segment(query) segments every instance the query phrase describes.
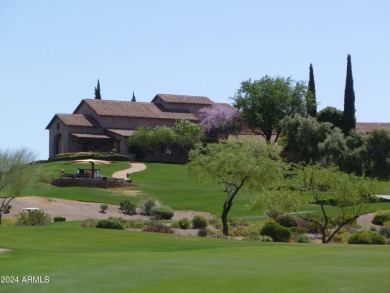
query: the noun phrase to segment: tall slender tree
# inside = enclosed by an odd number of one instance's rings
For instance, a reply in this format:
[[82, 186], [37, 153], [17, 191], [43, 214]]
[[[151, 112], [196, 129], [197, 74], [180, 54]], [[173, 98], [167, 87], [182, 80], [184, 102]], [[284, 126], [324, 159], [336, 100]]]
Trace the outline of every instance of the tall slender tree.
[[136, 98], [133, 90], [132, 98], [131, 102], [136, 102]]
[[99, 79], [98, 78], [97, 87], [96, 86], [94, 90], [95, 90], [95, 99], [97, 99], [101, 100], [100, 85]]
[[309, 78], [308, 89], [306, 97], [306, 102], [307, 116], [309, 116], [316, 117], [317, 113], [317, 109], [316, 94], [314, 77], [313, 68], [312, 64], [310, 64], [309, 71]]
[[342, 126], [343, 134], [348, 135], [350, 131], [356, 127], [355, 106], [355, 96], [353, 84], [352, 68], [351, 61], [351, 57], [352, 56], [348, 55], [347, 60], [347, 67], [346, 82], [344, 98], [344, 106]]

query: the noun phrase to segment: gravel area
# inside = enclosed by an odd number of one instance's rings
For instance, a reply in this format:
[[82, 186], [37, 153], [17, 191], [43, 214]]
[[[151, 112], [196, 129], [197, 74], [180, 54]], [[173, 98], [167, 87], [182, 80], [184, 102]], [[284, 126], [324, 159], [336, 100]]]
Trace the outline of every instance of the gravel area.
[[[100, 213], [100, 203], [84, 202], [76, 201], [72, 200], [56, 199], [38, 197], [34, 196], [28, 197], [20, 197], [16, 198], [11, 202], [12, 208], [9, 214], [3, 214], [3, 218], [12, 217], [10, 218], [15, 218], [17, 214], [23, 211], [23, 208], [39, 208], [53, 217], [58, 216], [66, 217], [67, 220], [101, 219], [105, 219], [109, 217], [121, 217], [124, 219], [149, 219], [151, 217], [140, 214], [142, 210], [138, 209], [136, 215], [127, 215], [123, 214], [118, 205], [108, 205], [108, 210], [104, 213]], [[177, 210], [174, 214], [173, 220], [177, 220], [186, 217], [191, 219], [196, 215], [202, 215], [208, 218], [213, 218], [212, 214], [204, 212]]]

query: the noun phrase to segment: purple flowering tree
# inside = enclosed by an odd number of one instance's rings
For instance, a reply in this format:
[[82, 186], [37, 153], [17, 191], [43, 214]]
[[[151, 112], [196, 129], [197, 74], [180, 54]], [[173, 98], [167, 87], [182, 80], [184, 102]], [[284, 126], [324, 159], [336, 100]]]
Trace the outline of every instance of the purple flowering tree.
[[208, 138], [217, 139], [226, 139], [230, 136], [228, 134], [237, 133], [241, 130], [242, 126], [242, 121], [240, 112], [227, 104], [214, 104], [210, 107], [204, 108], [199, 111], [200, 115], [201, 124], [205, 133]]

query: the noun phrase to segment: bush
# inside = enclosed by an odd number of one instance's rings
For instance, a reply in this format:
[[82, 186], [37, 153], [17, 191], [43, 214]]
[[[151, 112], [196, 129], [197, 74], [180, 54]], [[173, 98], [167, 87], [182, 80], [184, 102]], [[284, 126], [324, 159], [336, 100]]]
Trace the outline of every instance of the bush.
[[301, 234], [299, 235], [298, 235], [296, 240], [298, 244], [299, 243], [309, 243], [311, 242], [310, 238], [307, 235]]
[[209, 224], [213, 226], [216, 229], [221, 229], [222, 227], [222, 223], [220, 219], [213, 218], [209, 220]]
[[258, 236], [260, 236], [260, 226], [258, 225], [251, 225], [249, 226], [241, 226], [229, 230], [229, 236], [236, 237], [244, 237], [248, 239], [252, 239], [257, 240]]
[[156, 205], [151, 209], [151, 213], [157, 220], [164, 219], [170, 219], [173, 217], [174, 213], [174, 212], [170, 207], [161, 205]]
[[236, 227], [246, 226], [250, 226], [250, 222], [248, 220], [241, 218], [234, 217], [234, 218], [229, 219], [228, 222], [231, 226]]
[[382, 245], [386, 243], [386, 238], [383, 236], [379, 234], [374, 232], [361, 230], [351, 235], [348, 240], [348, 244], [378, 244]]
[[158, 223], [150, 223], [152, 224], [148, 224], [143, 230], [145, 232], [149, 232], [164, 233], [173, 234], [174, 232], [175, 231], [168, 226], [164, 224]]
[[[313, 233], [316, 234], [321, 232], [320, 226], [314, 222], [305, 221], [305, 220], [299, 218], [295, 220], [297, 221], [298, 228], [303, 229], [309, 233]], [[310, 217], [316, 219], [318, 218], [312, 217]], [[320, 220], [319, 217], [318, 220]]]
[[137, 214], [136, 213], [136, 204], [133, 203], [128, 200], [123, 200], [125, 201], [120, 202], [120, 209], [123, 210], [123, 213], [129, 215]]
[[179, 220], [178, 223], [180, 229], [189, 229], [191, 226], [191, 221], [187, 218], [183, 218]]
[[289, 242], [289, 241], [291, 237], [291, 230], [288, 228], [284, 227], [277, 223], [273, 222], [269, 222], [265, 224], [261, 230], [260, 234], [262, 235], [269, 236], [276, 242]]
[[55, 222], [59, 222], [66, 221], [66, 218], [61, 216], [57, 216], [53, 218], [54, 223]]
[[199, 215], [196, 215], [192, 220], [192, 227], [195, 229], [203, 229], [207, 227], [208, 223], [207, 219], [203, 216]]
[[378, 211], [375, 215], [372, 221], [373, 224], [378, 225], [383, 225], [385, 221], [390, 221], [390, 210], [385, 210], [381, 211]]
[[96, 228], [110, 229], [114, 229], [123, 230], [124, 228], [124, 227], [121, 223], [114, 220], [106, 219], [108, 220], [99, 220], [96, 224]]
[[108, 208], [108, 205], [106, 204], [101, 204], [100, 207], [102, 213], [105, 213]]
[[48, 225], [51, 221], [51, 216], [47, 214], [40, 210], [36, 210], [36, 211], [23, 212], [17, 215], [17, 219], [16, 224], [18, 226], [41, 226]]
[[289, 214], [285, 214], [283, 215], [279, 215], [275, 220], [281, 225], [285, 227], [297, 227], [298, 225], [296, 220], [295, 217]]
[[143, 209], [143, 213], [147, 215], [151, 215], [152, 213], [152, 208], [157, 205], [158, 205], [158, 202], [156, 200], [152, 199], [149, 199], [142, 203]]
[[150, 221], [140, 220], [128, 220], [126, 221], [125, 222], [125, 227], [131, 229], [143, 229], [146, 225], [150, 223]]
[[208, 229], [206, 228], [201, 228], [203, 229], [199, 229], [198, 234], [198, 236], [203, 237], [207, 237], [208, 235]]
[[390, 238], [390, 224], [388, 221], [385, 225], [379, 228], [379, 233], [387, 238]]
[[82, 227], [89, 228], [96, 227], [96, 220], [92, 219], [87, 219], [83, 221], [80, 225]]

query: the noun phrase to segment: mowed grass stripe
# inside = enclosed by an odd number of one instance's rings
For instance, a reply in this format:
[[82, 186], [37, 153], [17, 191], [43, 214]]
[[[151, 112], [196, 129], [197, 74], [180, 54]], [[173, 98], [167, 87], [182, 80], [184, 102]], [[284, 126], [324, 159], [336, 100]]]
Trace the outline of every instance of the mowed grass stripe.
[[265, 243], [193, 237], [148, 233], [81, 228], [73, 223], [53, 224], [48, 227], [0, 227], [0, 233], [5, 236], [0, 242], [0, 246], [13, 250], [1, 257], [0, 275], [49, 275], [50, 284], [17, 284], [1, 284], [7, 292], [22, 292], [25, 288], [32, 292], [134, 292], [185, 292], [381, 292], [390, 285], [387, 275], [390, 249], [386, 246], [318, 245]]

